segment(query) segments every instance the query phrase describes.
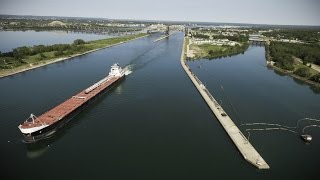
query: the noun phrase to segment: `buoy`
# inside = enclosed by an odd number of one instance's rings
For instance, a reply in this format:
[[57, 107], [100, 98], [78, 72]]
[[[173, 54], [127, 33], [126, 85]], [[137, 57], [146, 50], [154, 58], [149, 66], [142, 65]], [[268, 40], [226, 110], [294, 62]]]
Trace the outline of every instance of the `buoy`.
[[304, 141], [309, 142], [312, 140], [312, 136], [307, 134], [303, 134], [302, 136], [301, 134], [301, 137]]

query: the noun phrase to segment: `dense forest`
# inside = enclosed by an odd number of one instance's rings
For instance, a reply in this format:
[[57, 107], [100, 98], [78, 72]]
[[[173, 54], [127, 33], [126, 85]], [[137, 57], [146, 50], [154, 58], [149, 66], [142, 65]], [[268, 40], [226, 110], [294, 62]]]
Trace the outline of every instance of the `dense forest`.
[[[273, 59], [273, 61], [284, 64], [287, 64], [287, 62], [292, 64], [293, 62], [293, 57], [291, 56], [294, 56], [301, 59], [302, 60], [304, 64], [310, 63], [314, 63], [315, 64], [320, 65], [320, 45], [316, 44], [306, 44], [292, 43], [278, 42], [272, 41], [269, 46], [267, 46], [268, 50], [270, 54]], [[285, 67], [280, 67], [288, 70], [292, 70], [292, 67], [288, 66], [283, 66]]]
[[240, 35], [229, 36], [219, 35], [215, 35], [217, 36], [212, 36], [213, 39], [227, 39], [231, 41], [244, 42], [248, 42], [249, 38], [248, 36]]
[[[248, 36], [240, 35], [229, 36], [221, 35], [211, 35], [212, 39], [227, 39], [231, 41], [243, 42], [247, 42], [249, 39], [249, 37]], [[196, 34], [192, 34], [192, 36], [190, 37], [194, 38], [209, 39], [210, 37], [209, 35], [201, 34], [202, 33], [198, 33]]]
[[293, 40], [297, 39], [308, 43], [318, 43], [320, 39], [320, 35], [319, 30], [301, 29], [282, 29], [278, 30], [274, 30], [271, 32], [265, 32], [262, 34], [268, 37], [272, 37], [276, 39], [286, 39]]
[[295, 61], [295, 58], [300, 59], [303, 63], [303, 65], [307, 65], [308, 63], [312, 63], [320, 65], [320, 45], [316, 44], [308, 44], [292, 43], [278, 42], [272, 41], [269, 46], [266, 47], [267, 56], [270, 56], [275, 63], [275, 66], [279, 67], [279, 68], [291, 71], [295, 74], [301, 77], [307, 78], [311, 80], [316, 82], [320, 82], [320, 74], [315, 74], [315, 75], [311, 73], [311, 69], [306, 66], [305, 67], [297, 66], [298, 62]]

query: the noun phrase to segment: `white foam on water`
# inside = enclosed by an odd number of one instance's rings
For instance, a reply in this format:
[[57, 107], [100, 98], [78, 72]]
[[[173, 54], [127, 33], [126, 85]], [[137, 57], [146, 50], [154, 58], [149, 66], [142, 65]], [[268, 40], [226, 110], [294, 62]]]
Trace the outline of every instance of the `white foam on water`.
[[125, 72], [126, 77], [127, 76], [132, 73], [133, 65], [129, 65], [123, 68], [125, 69], [123, 69]]
[[125, 73], [126, 77], [127, 76], [133, 72], [129, 70], [126, 70]]

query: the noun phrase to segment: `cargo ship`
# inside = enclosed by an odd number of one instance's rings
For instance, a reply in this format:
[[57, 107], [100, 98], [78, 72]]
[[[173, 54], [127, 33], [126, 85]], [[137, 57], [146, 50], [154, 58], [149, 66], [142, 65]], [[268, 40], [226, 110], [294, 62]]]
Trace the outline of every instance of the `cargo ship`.
[[83, 110], [99, 96], [108, 90], [125, 77], [125, 71], [117, 64], [112, 65], [109, 73], [107, 76], [91, 86], [68, 99], [57, 106], [37, 117], [31, 113], [30, 117], [18, 126], [24, 137], [26, 142], [34, 142], [45, 138], [50, 136], [56, 132], [58, 128], [62, 127], [63, 125]]

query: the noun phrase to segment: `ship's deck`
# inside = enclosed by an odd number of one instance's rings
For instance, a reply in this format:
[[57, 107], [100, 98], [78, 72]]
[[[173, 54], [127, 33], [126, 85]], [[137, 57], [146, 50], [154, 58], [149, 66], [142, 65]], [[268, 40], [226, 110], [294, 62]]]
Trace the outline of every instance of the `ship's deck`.
[[41, 116], [37, 117], [34, 122], [24, 122], [21, 127], [22, 128], [38, 127], [44, 124], [46, 125], [50, 125], [62, 119], [74, 111], [88, 101], [94, 97], [102, 91], [107, 88], [119, 79], [119, 77], [112, 77], [106, 82], [99, 86], [93, 90], [86, 94], [84, 90], [68, 99], [62, 103], [41, 115]]

